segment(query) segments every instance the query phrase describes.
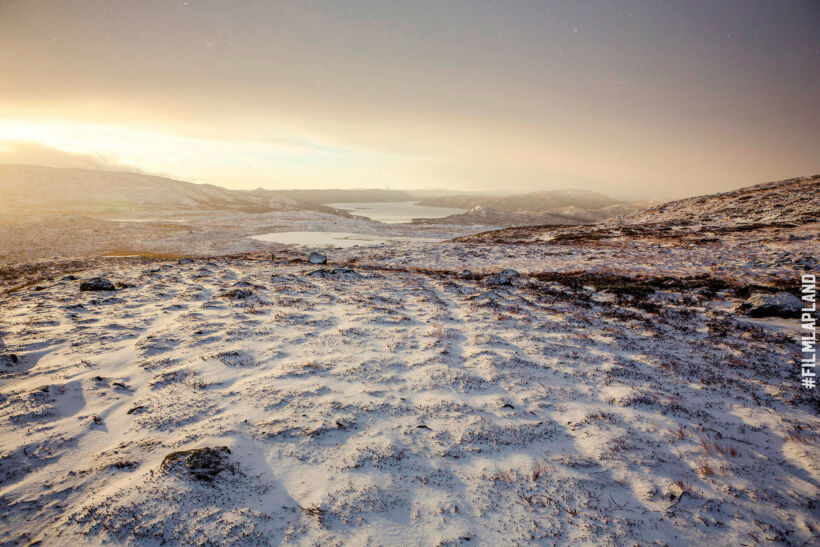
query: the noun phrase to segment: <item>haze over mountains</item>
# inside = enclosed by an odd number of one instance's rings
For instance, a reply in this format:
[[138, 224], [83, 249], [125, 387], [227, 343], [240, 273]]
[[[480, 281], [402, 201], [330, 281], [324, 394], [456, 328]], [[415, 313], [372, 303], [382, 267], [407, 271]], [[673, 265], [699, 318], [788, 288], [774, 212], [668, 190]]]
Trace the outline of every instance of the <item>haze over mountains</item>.
[[197, 184], [144, 174], [20, 165], [0, 165], [0, 193], [3, 197], [0, 212], [13, 215], [30, 214], [56, 214], [60, 213], [95, 214], [122, 211], [156, 211], [198, 209], [233, 209], [251, 211], [262, 209], [288, 209], [296, 207], [297, 201], [285, 198], [273, 200], [269, 196], [261, 197], [250, 194], [245, 194], [209, 184]]
[[156, 213], [166, 211], [206, 211], [227, 210], [251, 213], [294, 210], [318, 210], [348, 217], [346, 212], [325, 207], [326, 203], [417, 201], [422, 205], [474, 209], [466, 213], [445, 218], [441, 223], [471, 225], [477, 224], [503, 226], [538, 224], [577, 224], [614, 216], [635, 210], [640, 204], [618, 202], [602, 194], [580, 190], [562, 190], [506, 196], [463, 194], [420, 199], [409, 192], [382, 189], [270, 190], [231, 190], [210, 184], [198, 184], [145, 174], [24, 165], [0, 165], [0, 214], [11, 217], [62, 214]]
[[413, 195], [404, 191], [380, 189], [318, 189], [296, 190], [268, 190], [262, 188], [247, 192], [254, 195], [276, 197], [287, 197], [301, 202], [319, 204], [349, 202], [377, 202], [412, 201], [418, 199]]

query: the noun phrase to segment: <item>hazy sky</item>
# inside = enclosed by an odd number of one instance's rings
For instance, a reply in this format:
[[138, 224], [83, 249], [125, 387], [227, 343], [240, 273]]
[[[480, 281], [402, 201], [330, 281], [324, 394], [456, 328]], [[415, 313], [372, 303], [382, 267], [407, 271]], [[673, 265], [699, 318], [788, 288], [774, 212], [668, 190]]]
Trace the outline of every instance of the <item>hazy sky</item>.
[[18, 1], [0, 0], [0, 161], [131, 168], [236, 188], [356, 187], [437, 188], [513, 191], [582, 187], [625, 197], [695, 195], [820, 171], [820, 4], [817, 0], [585, 1], [302, 1]]

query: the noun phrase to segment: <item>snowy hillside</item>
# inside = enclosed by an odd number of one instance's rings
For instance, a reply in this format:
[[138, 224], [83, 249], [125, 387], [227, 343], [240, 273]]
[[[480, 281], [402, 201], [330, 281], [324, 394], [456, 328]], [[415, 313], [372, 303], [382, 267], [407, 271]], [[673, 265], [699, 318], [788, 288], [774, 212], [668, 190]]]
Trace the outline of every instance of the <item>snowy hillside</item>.
[[704, 239], [719, 243], [721, 236], [741, 232], [762, 235], [779, 235], [781, 229], [795, 229], [799, 233], [815, 234], [820, 221], [820, 174], [747, 187], [731, 192], [675, 201], [590, 225], [567, 227], [541, 226], [509, 229], [466, 237], [463, 241], [508, 243], [539, 242], [615, 242], [626, 236], [654, 239]]
[[668, 222], [679, 225], [701, 223], [705, 225], [737, 223], [739, 224], [772, 222], [801, 224], [820, 221], [820, 175], [817, 175], [755, 185], [730, 192], [686, 199], [667, 203], [632, 215], [622, 221], [632, 224], [658, 222]]
[[77, 214], [142, 211], [158, 212], [167, 211], [181, 211], [194, 209], [217, 210], [231, 209], [246, 211], [293, 209], [299, 202], [285, 197], [256, 196], [252, 194], [233, 191], [213, 185], [197, 184], [141, 174], [21, 165], [0, 165], [0, 214], [17, 216], [35, 214], [73, 213]]
[[[44, 261], [8, 269], [15, 282], [3, 295], [0, 331], [0, 544], [465, 545], [668, 545], [817, 544], [820, 528], [817, 507], [820, 490], [820, 395], [799, 386], [799, 322], [791, 316], [757, 318], [746, 310], [753, 299], [793, 300], [799, 273], [817, 271], [817, 177], [680, 202], [598, 225], [504, 230], [446, 242], [406, 242], [325, 251], [328, 264], [309, 264], [308, 249], [273, 245], [263, 251], [169, 260], [147, 256]], [[274, 216], [287, 228], [310, 217]]]

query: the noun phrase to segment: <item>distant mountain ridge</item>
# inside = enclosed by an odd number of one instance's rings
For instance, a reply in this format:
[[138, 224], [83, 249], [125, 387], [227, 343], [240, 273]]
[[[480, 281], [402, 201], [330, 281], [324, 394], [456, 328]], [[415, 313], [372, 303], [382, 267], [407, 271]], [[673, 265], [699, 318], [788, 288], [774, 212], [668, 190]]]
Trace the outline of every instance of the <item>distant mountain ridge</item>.
[[616, 204], [621, 203], [601, 193], [574, 189], [565, 189], [525, 193], [506, 196], [464, 195], [445, 196], [425, 199], [420, 203], [423, 205], [468, 208], [479, 206], [489, 207], [506, 212], [535, 211], [545, 211], [562, 207], [571, 206], [582, 207], [586, 209], [597, 209]]
[[582, 218], [564, 215], [548, 213], [540, 213], [528, 214], [507, 212], [479, 205], [462, 214], [456, 214], [441, 218], [419, 218], [412, 220], [416, 224], [444, 224], [467, 225], [496, 226], [503, 227], [508, 226], [555, 225], [576, 225], [586, 222]]
[[199, 184], [158, 176], [126, 172], [114, 172], [75, 168], [54, 168], [45, 166], [0, 164], [0, 214], [14, 216], [68, 214], [87, 214], [92, 215], [147, 212], [229, 210], [248, 213], [303, 209], [348, 216], [347, 212], [327, 207], [321, 204], [335, 202], [412, 201], [415, 197], [405, 192], [381, 189], [327, 190], [233, 190], [210, 184]]
[[404, 191], [380, 189], [344, 189], [272, 190], [260, 188], [246, 192], [254, 196], [279, 198], [284, 197], [303, 202], [318, 204], [353, 202], [383, 202], [416, 201], [414, 196]]
[[[565, 189], [525, 193], [505, 196], [471, 195], [459, 195], [435, 197], [422, 200], [420, 205], [464, 208], [470, 210], [463, 219], [467, 223], [473, 223], [471, 217], [476, 217], [472, 210], [477, 207], [481, 207], [479, 213], [488, 217], [487, 210], [498, 212], [494, 216], [498, 226], [549, 224], [578, 224], [592, 222], [633, 212], [651, 204], [640, 202], [622, 202], [598, 192], [575, 189]], [[447, 217], [452, 222], [458, 222], [458, 217]]]
[[0, 165], [0, 215], [11, 217], [66, 214], [101, 215], [223, 210], [250, 213], [290, 210], [310, 210], [350, 217], [350, 213], [325, 206], [330, 203], [420, 201], [420, 205], [469, 209], [466, 213], [437, 220], [442, 224], [509, 226], [543, 224], [582, 224], [632, 212], [638, 208], [637, 204], [622, 203], [600, 193], [581, 190], [557, 190], [505, 196], [462, 194], [429, 198], [420, 200], [408, 192], [384, 189], [231, 190], [211, 184], [199, 184], [146, 174], [26, 165]]
[[0, 213], [15, 215], [34, 214], [103, 214], [115, 212], [209, 210], [235, 210], [247, 212], [294, 209], [300, 205], [297, 201], [286, 197], [261, 197], [208, 184], [198, 184], [156, 176], [124, 172], [111, 172], [72, 168], [56, 168], [26, 165], [0, 165]]

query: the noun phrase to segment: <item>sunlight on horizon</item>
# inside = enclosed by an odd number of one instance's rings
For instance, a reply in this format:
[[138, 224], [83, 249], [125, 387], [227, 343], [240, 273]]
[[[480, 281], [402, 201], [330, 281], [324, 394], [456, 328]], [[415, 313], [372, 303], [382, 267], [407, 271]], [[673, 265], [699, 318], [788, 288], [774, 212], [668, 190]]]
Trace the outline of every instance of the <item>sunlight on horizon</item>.
[[0, 159], [5, 154], [13, 154], [18, 147], [33, 146], [51, 149], [58, 152], [87, 158], [103, 167], [119, 170], [134, 170], [198, 182], [207, 182], [235, 188], [255, 188], [266, 176], [274, 180], [281, 177], [311, 185], [311, 175], [315, 176], [317, 186], [327, 186], [333, 183], [320, 183], [327, 172], [337, 172], [341, 178], [362, 176], [356, 173], [355, 163], [366, 157], [368, 161], [373, 161], [375, 153], [344, 149], [310, 141], [303, 137], [271, 142], [206, 139], [133, 129], [117, 126], [67, 121], [37, 122], [14, 120], [0, 120]]

